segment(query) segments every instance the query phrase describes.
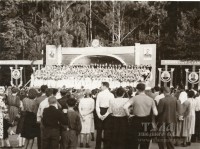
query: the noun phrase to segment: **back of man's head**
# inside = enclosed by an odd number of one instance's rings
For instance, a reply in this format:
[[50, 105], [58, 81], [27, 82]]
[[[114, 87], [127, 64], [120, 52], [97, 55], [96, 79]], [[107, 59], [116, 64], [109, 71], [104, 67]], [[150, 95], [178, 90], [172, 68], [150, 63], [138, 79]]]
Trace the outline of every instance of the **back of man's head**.
[[165, 94], [170, 94], [171, 93], [171, 89], [169, 87], [165, 87], [164, 86], [163, 91]]
[[48, 88], [48, 90], [47, 88], [45, 92], [47, 97], [49, 97], [53, 95], [53, 89], [52, 88]]
[[67, 105], [70, 107], [74, 107], [75, 106], [77, 101], [76, 100], [74, 97], [70, 97], [67, 101]]
[[145, 90], [145, 84], [141, 83], [139, 83], [138, 85], [137, 83], [136, 89], [140, 92], [146, 91]]
[[102, 85], [106, 87], [107, 88], [109, 88], [109, 83], [107, 82], [102, 82]]
[[45, 92], [48, 87], [47, 85], [42, 85], [40, 89], [42, 93], [46, 93]]
[[52, 96], [48, 98], [49, 105], [53, 105], [57, 103], [57, 101], [55, 97], [53, 96]]

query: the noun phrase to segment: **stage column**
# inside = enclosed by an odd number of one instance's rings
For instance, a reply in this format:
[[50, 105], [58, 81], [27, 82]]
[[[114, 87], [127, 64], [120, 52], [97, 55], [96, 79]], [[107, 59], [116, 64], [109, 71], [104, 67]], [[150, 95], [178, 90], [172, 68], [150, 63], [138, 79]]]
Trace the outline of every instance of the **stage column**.
[[173, 86], [173, 76], [174, 68], [171, 68], [171, 74], [170, 87], [171, 89]]
[[186, 79], [185, 88], [187, 91], [188, 87], [188, 77], [189, 69], [185, 69], [186, 73]]
[[159, 76], [158, 87], [161, 87], [161, 68], [158, 68], [159, 72]]

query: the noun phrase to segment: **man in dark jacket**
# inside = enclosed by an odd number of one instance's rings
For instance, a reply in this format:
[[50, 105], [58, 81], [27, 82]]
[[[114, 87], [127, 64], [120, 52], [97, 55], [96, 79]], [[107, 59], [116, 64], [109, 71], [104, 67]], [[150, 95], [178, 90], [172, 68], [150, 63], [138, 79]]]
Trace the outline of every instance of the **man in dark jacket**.
[[58, 99], [58, 103], [60, 104], [62, 109], [67, 109], [67, 100], [70, 96], [70, 92], [65, 89], [63, 89], [60, 91], [61, 97], [62, 98]]
[[174, 129], [176, 125], [177, 119], [176, 115], [177, 113], [177, 99], [174, 97], [173, 97], [170, 95], [171, 91], [169, 87], [164, 87], [163, 92], [165, 96], [163, 99], [161, 99], [158, 105], [158, 129], [160, 134], [161, 132], [162, 137], [159, 137], [158, 143], [159, 149], [164, 149], [165, 147], [165, 141], [166, 143], [167, 149], [174, 149], [174, 146], [172, 140], [174, 131], [175, 131]]
[[59, 145], [60, 133], [60, 124], [66, 125], [67, 124], [67, 120], [64, 115], [60, 110], [56, 109], [56, 107], [57, 101], [55, 97], [52, 96], [48, 98], [49, 105], [50, 105], [49, 107], [44, 109], [42, 122], [43, 122], [44, 127], [43, 138], [43, 149], [58, 149]]

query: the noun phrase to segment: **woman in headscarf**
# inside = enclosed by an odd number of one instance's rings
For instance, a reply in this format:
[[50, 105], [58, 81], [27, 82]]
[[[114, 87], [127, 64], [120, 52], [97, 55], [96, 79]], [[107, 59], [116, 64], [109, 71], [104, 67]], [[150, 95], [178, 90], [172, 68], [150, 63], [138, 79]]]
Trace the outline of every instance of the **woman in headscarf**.
[[8, 94], [7, 105], [8, 103], [8, 111], [11, 125], [12, 123], [13, 125], [16, 118], [19, 113], [20, 103], [20, 98], [18, 94], [19, 90], [17, 87], [12, 87], [11, 92], [11, 94]]
[[[84, 98], [81, 98], [79, 104], [79, 110], [81, 119], [81, 123], [82, 125], [80, 147], [83, 147], [83, 143], [84, 142], [83, 140], [85, 136], [86, 138], [86, 148], [87, 148], [91, 147], [89, 145], [89, 140], [92, 127], [93, 126], [94, 126], [94, 122], [93, 113], [95, 104], [94, 99], [91, 98], [91, 94], [90, 90], [85, 90], [84, 94]], [[94, 127], [92, 128], [94, 129]]]
[[38, 136], [39, 134], [39, 129], [37, 123], [36, 117], [37, 109], [37, 105], [35, 101], [35, 97], [36, 98], [38, 93], [35, 89], [31, 88], [28, 92], [28, 97], [23, 100], [23, 105], [25, 113], [24, 120], [24, 122], [22, 130], [21, 137], [22, 137], [26, 138], [25, 145], [25, 149], [32, 149], [34, 141], [34, 138]]

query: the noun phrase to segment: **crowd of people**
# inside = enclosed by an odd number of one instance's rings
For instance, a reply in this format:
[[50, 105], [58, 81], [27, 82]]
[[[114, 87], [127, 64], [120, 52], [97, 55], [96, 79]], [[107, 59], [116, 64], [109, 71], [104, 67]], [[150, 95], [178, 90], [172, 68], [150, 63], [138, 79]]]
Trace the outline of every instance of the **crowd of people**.
[[11, 146], [9, 139], [9, 134], [18, 134], [18, 147], [24, 147], [24, 149], [32, 149], [35, 140], [37, 137], [37, 145], [38, 149], [75, 149], [79, 147], [91, 148], [91, 141], [96, 141], [95, 149], [101, 149], [103, 144], [103, 149], [139, 149], [147, 149], [151, 148], [151, 142], [158, 143], [159, 149], [164, 149], [166, 145], [168, 149], [172, 149], [176, 146], [189, 146], [194, 142], [200, 139], [200, 92], [193, 89], [185, 91], [182, 85], [175, 89], [171, 89], [168, 87], [156, 87], [152, 89], [146, 86], [142, 83], [137, 84], [136, 88], [129, 86], [116, 88], [111, 90], [108, 82], [102, 82], [101, 87], [92, 90], [81, 88], [82, 89], [66, 88], [59, 89], [55, 88], [50, 88], [46, 85], [42, 85], [39, 89], [34, 88], [20, 89], [16, 87], [8, 87], [5, 92], [0, 94], [0, 139], [2, 139], [2, 146]]
[[50, 87], [61, 88], [64, 86], [67, 88], [75, 87], [73, 88], [80, 89], [82, 85], [86, 88], [90, 89], [94, 89], [98, 86], [100, 86], [102, 81], [106, 81], [110, 83], [110, 88], [114, 88], [122, 86], [122, 87], [131, 86], [135, 86], [137, 85], [133, 82], [142, 82], [150, 80], [152, 77], [151, 70], [151, 66], [141, 65], [140, 66], [128, 65], [124, 66], [120, 65], [95, 64], [93, 65], [77, 65], [69, 66], [71, 65], [59, 66], [46, 66], [44, 67], [40, 70], [36, 70], [33, 74], [31, 78], [31, 86], [34, 87], [39, 87], [42, 85], [47, 85]]

